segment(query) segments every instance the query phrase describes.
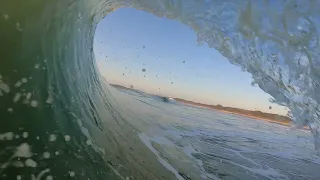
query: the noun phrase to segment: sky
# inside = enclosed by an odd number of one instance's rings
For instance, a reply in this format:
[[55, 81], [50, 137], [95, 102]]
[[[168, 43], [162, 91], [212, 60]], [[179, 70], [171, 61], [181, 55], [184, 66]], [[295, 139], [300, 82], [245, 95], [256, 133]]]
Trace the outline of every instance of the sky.
[[[96, 30], [94, 41], [94, 50], [98, 67], [101, 73], [109, 83], [122, 85], [126, 87], [132, 86], [136, 89], [149, 93], [165, 96], [182, 98], [188, 100], [208, 104], [220, 104], [224, 106], [234, 107], [252, 110], [257, 110], [285, 115], [287, 114], [287, 108], [272, 103], [268, 100], [272, 97], [257, 87], [251, 86], [252, 78], [249, 73], [241, 71], [241, 68], [233, 65], [215, 49], [209, 48], [206, 44], [200, 45], [197, 42], [197, 37], [195, 32], [189, 27], [177, 21], [161, 18], [147, 12], [134, 9], [124, 8], [115, 11], [101, 20]], [[272, 105], [272, 109], [268, 108]]]

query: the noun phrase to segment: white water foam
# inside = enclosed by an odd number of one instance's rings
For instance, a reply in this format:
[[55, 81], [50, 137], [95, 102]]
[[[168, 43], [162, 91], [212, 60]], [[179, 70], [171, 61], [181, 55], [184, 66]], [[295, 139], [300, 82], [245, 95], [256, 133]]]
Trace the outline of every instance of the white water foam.
[[138, 135], [140, 136], [139, 137], [144, 144], [155, 154], [160, 163], [170, 171], [176, 176], [178, 180], [184, 180], [184, 179], [178, 172], [175, 168], [174, 168], [160, 156], [157, 150], [153, 148], [152, 143], [151, 145], [151, 141], [146, 134], [142, 133]]

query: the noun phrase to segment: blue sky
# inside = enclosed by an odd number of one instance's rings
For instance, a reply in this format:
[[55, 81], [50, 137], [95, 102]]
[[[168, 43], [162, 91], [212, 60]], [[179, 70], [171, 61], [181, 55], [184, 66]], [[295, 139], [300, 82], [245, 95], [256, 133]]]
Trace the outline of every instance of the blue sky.
[[[108, 82], [123, 85], [127, 87], [134, 86], [134, 88], [150, 93], [181, 98], [198, 102], [209, 104], [220, 104], [226, 106], [237, 107], [246, 109], [257, 110], [274, 113], [286, 114], [287, 110], [283, 107], [269, 102], [270, 96], [258, 88], [251, 86], [252, 79], [250, 73], [242, 72], [240, 68], [229, 63], [227, 59], [214, 49], [208, 48], [207, 44], [201, 45], [198, 44], [196, 34], [192, 29], [177, 21], [157, 17], [149, 13], [132, 9], [120, 9], [108, 15], [108, 16], [98, 24], [95, 36], [94, 49], [99, 69]], [[271, 111], [269, 108], [270, 104], [272, 107]], [[142, 69], [146, 70], [144, 73]]]

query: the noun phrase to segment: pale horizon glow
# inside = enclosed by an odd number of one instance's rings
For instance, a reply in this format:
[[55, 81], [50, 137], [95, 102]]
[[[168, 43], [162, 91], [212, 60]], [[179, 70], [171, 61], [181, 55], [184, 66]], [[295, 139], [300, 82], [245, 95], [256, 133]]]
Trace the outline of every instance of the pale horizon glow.
[[[160, 18], [148, 13], [132, 9], [120, 9], [109, 15], [99, 23], [96, 32], [94, 44], [94, 49], [97, 61], [97, 65], [101, 73], [106, 79], [108, 83], [121, 85], [127, 87], [134, 86], [134, 88], [148, 93], [171, 97], [176, 97], [206, 104], [221, 105], [226, 106], [286, 115], [288, 110], [284, 107], [269, 102], [270, 96], [257, 87], [251, 86], [252, 79], [249, 73], [241, 71], [240, 68], [232, 64], [216, 50], [210, 48], [206, 45], [198, 45], [195, 32], [188, 27], [176, 21]], [[272, 105], [272, 109], [268, 108]]]

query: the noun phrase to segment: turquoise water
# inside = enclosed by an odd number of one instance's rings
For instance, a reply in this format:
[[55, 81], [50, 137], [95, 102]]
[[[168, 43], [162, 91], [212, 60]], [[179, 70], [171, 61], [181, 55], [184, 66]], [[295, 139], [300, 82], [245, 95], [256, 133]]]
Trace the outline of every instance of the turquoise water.
[[[71, 0], [32, 0], [28, 1], [4, 0], [0, 2], [0, 168], [1, 179], [157, 179], [262, 179], [299, 178], [320, 179], [316, 173], [319, 163], [314, 147], [319, 148], [319, 67], [319, 1], [261, 1], [237, 0], [195, 1], [139, 0], [135, 1]], [[210, 136], [209, 140], [193, 134], [187, 141], [180, 142], [182, 147], [188, 147], [197, 142], [201, 144], [194, 149], [199, 155], [191, 155], [188, 150], [182, 152], [177, 144], [171, 147], [156, 138], [168, 130], [167, 126], [178, 124], [180, 118], [169, 118], [181, 115], [180, 120], [185, 119], [187, 123], [174, 130], [178, 134], [188, 129], [200, 132], [201, 128], [193, 125], [202, 120], [205, 127], [208, 116], [201, 110], [194, 111], [191, 117], [188, 111], [171, 112], [166, 108], [160, 112], [158, 103], [145, 101], [126, 95], [111, 87], [102, 79], [95, 65], [92, 45], [96, 26], [100, 19], [120, 7], [134, 7], [167, 18], [175, 19], [193, 28], [198, 35], [198, 41], [218, 50], [233, 63], [251, 73], [256, 84], [262, 89], [274, 97], [274, 101], [290, 108], [294, 122], [298, 126], [308, 125], [312, 128], [313, 139], [308, 139], [307, 132], [296, 130], [290, 131], [279, 129], [292, 135], [274, 135], [273, 127], [265, 130], [263, 125], [258, 125], [270, 140], [263, 156], [255, 153], [264, 150], [259, 146], [250, 151], [251, 155], [243, 155], [242, 148], [243, 139], [233, 142], [232, 148], [224, 138], [231, 139], [221, 128], [217, 130], [208, 129], [203, 133]], [[214, 147], [226, 147], [233, 150], [231, 155], [210, 152]], [[289, 157], [275, 159], [274, 148], [281, 152], [290, 152]], [[232, 124], [230, 132], [235, 133], [237, 137], [246, 131]], [[216, 121], [223, 124], [233, 118], [228, 116]], [[217, 154], [230, 162], [212, 160]], [[244, 136], [253, 138], [257, 135], [248, 133]], [[204, 150], [200, 149], [203, 145], [208, 145]], [[202, 155], [211, 154], [210, 158]], [[220, 170], [228, 168], [227, 172]], [[158, 136], [152, 138], [153, 133]], [[208, 123], [208, 128], [213, 124]]]

